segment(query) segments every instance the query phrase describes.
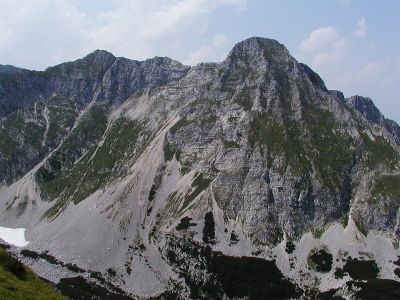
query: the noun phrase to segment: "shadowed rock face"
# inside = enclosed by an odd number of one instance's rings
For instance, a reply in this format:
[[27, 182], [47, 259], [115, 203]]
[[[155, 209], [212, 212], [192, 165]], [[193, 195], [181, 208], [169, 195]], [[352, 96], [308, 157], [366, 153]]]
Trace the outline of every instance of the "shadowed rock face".
[[398, 145], [400, 144], [400, 128], [397, 123], [391, 120], [387, 119], [383, 116], [377, 107], [376, 107], [371, 99], [367, 97], [357, 96], [353, 96], [347, 99], [348, 106], [349, 105], [359, 112], [369, 121], [384, 127], [387, 130], [394, 136], [395, 140]]
[[[400, 236], [399, 203], [400, 170], [399, 127], [395, 122], [385, 119], [370, 99], [357, 96], [345, 99], [341, 92], [327, 90], [323, 80], [307, 66], [296, 61], [282, 44], [270, 39], [250, 38], [236, 45], [223, 62], [185, 66], [168, 58], [157, 57], [140, 62], [116, 57], [105, 51], [98, 50], [79, 60], [48, 68], [43, 72], [22, 70], [16, 73], [0, 73], [0, 181], [7, 183], [0, 191], [0, 221], [11, 226], [26, 227], [31, 249], [51, 252], [57, 259], [96, 271], [116, 270], [110, 280], [138, 296], [149, 297], [172, 291], [175, 284], [182, 288], [181, 297], [187, 296], [193, 281], [197, 286], [210, 275], [208, 271], [189, 267], [195, 258], [188, 256], [186, 273], [191, 282], [175, 277], [183, 271], [167, 259], [165, 253], [177, 255], [190, 250], [193, 245], [174, 246], [182, 237], [236, 256], [267, 255], [266, 248], [283, 247], [292, 260], [286, 264], [294, 269], [299, 262], [294, 257], [302, 251], [294, 242], [311, 230], [319, 239], [327, 227], [345, 220], [357, 229], [359, 241], [370, 232], [389, 235], [397, 242]], [[333, 275], [338, 252], [329, 257], [315, 256], [317, 263], [329, 263], [321, 271]], [[242, 262], [221, 258], [222, 263], [232, 268]], [[232, 285], [231, 281], [223, 277], [214, 285]], [[238, 296], [245, 296], [245, 287], [238, 287]]]
[[352, 96], [347, 100], [349, 104], [350, 105], [355, 109], [361, 113], [365, 118], [374, 123], [379, 124], [383, 120], [383, 116], [378, 109], [374, 104], [370, 98], [367, 98], [359, 96]]
[[19, 68], [11, 65], [0, 65], [0, 73], [17, 73], [22, 71], [23, 70]]

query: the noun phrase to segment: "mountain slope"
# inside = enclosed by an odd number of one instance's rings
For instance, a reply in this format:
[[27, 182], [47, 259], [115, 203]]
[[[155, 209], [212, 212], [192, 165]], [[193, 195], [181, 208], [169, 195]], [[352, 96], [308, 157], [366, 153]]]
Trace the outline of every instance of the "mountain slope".
[[47, 285], [34, 275], [31, 271], [26, 268], [16, 259], [6, 252], [6, 251], [1, 244], [0, 249], [0, 299], [7, 299], [23, 300], [27, 299], [56, 300], [66, 299]]
[[[398, 125], [382, 116], [370, 99], [359, 97], [344, 98], [340, 92], [327, 90], [322, 79], [307, 66], [296, 61], [283, 45], [271, 39], [250, 38], [236, 45], [225, 61], [188, 67], [167, 58], [156, 58], [140, 62], [115, 57], [104, 51], [97, 51], [80, 60], [50, 68], [40, 74], [28, 72], [15, 75], [13, 84], [1, 84], [2, 134], [0, 173], [7, 185], [0, 190], [2, 224], [26, 227], [31, 249], [48, 252], [63, 261], [74, 263], [86, 270], [101, 271], [110, 282], [139, 297], [147, 298], [181, 290], [179, 297], [245, 297], [249, 282], [231, 292], [233, 284], [226, 275], [245, 264], [258, 266], [257, 260], [236, 260], [230, 256], [246, 256], [276, 261], [276, 269], [267, 263], [260, 272], [274, 272], [281, 283], [271, 283], [270, 289], [258, 291], [255, 298], [284, 289], [291, 291], [285, 298], [330, 290], [345, 297], [355, 292], [348, 286], [359, 284], [356, 276], [335, 276], [336, 272], [358, 263], [354, 258], [374, 261], [380, 271], [368, 280], [391, 280], [389, 286], [399, 279], [395, 273], [399, 239], [400, 153]], [[40, 274], [51, 273], [51, 268], [32, 260], [32, 267]], [[321, 256], [331, 257], [328, 266], [319, 266]], [[52, 272], [52, 280], [57, 282], [66, 273]], [[29, 88], [30, 97], [22, 96]]]

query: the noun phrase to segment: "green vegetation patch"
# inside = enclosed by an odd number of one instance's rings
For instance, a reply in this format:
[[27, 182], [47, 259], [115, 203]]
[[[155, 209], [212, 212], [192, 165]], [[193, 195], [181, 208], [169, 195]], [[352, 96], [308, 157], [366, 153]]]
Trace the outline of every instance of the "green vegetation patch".
[[231, 54], [232, 60], [236, 63], [228, 69], [220, 69], [218, 74], [221, 78], [221, 91], [230, 93], [234, 92], [238, 82], [242, 82], [248, 78], [255, 80], [257, 76], [257, 71], [253, 67], [251, 63], [246, 55], [237, 55], [234, 53]]
[[255, 89], [257, 87], [253, 86], [243, 86], [239, 92], [236, 95], [233, 100], [233, 102], [238, 104], [244, 107], [244, 109], [248, 111], [251, 110], [253, 104], [253, 100], [251, 97], [251, 91]]
[[180, 129], [188, 126], [193, 123], [193, 121], [186, 118], [183, 118], [179, 120], [170, 128], [170, 132], [173, 134], [174, 134]]
[[202, 239], [204, 243], [213, 245], [216, 243], [215, 228], [215, 223], [212, 211], [210, 211], [205, 214], [204, 220], [203, 235]]
[[378, 178], [376, 180], [373, 186], [371, 197], [369, 202], [372, 203], [376, 203], [377, 197], [380, 196], [387, 197], [391, 199], [394, 203], [399, 204], [400, 204], [400, 175], [386, 175]]
[[115, 121], [115, 122], [110, 128], [105, 137], [104, 143], [97, 147], [92, 147], [76, 165], [63, 177], [52, 180], [46, 183], [45, 187], [54, 195], [62, 193], [57, 202], [44, 216], [51, 218], [55, 216], [68, 204], [68, 200], [72, 200], [76, 204], [83, 200], [104, 186], [112, 180], [122, 174], [125, 165], [124, 162], [134, 158], [140, 153], [141, 145], [138, 140], [143, 128], [140, 124], [135, 121], [123, 117]]
[[41, 120], [35, 121], [32, 106], [24, 110], [18, 110], [7, 117], [0, 125], [0, 169], [5, 170], [5, 178], [0, 178], [0, 181], [4, 179], [8, 182], [10, 182], [25, 171], [24, 168], [26, 165], [30, 166], [32, 159], [37, 159], [39, 155], [39, 151], [42, 147], [42, 141], [45, 130]]
[[210, 99], [206, 99], [202, 98], [201, 99], [197, 99], [193, 101], [188, 105], [191, 107], [195, 107], [204, 105], [207, 106], [215, 104], [218, 104], [218, 102], [214, 100]]
[[[59, 135], [66, 131], [67, 128], [72, 128], [77, 115], [76, 111], [71, 107], [67, 106], [60, 106], [58, 102], [61, 101], [66, 101], [63, 99], [58, 99], [49, 102], [55, 106], [50, 105], [48, 106], [49, 112], [49, 126], [47, 134], [47, 143], [53, 143], [57, 139]], [[104, 120], [99, 120], [102, 121]]]
[[3, 88], [7, 88], [14, 87], [17, 85], [20, 75], [17, 73], [0, 73], [0, 84]]
[[309, 266], [316, 271], [319, 272], [325, 273], [330, 271], [332, 267], [333, 262], [333, 258], [332, 254], [328, 252], [324, 249], [318, 249], [316, 250], [312, 250], [309, 255], [307, 259]]
[[342, 224], [344, 228], [346, 228], [348, 224], [349, 217], [350, 216], [346, 213], [343, 217], [341, 221]]
[[36, 276], [34, 273], [24, 266], [15, 258], [5, 251], [4, 247], [0, 247], [0, 299], [27, 300], [25, 299], [38, 300], [66, 300], [67, 298], [58, 293]]
[[392, 169], [399, 164], [400, 159], [400, 155], [384, 137], [380, 136], [375, 136], [373, 141], [366, 134], [362, 134], [363, 148], [366, 155], [365, 159], [366, 165], [372, 169], [376, 168], [381, 165], [386, 166]]
[[358, 230], [359, 230], [366, 238], [368, 234], [368, 230], [363, 219], [359, 218], [358, 219], [354, 219], [355, 224]]
[[259, 144], [262, 150], [266, 150], [267, 156], [267, 166], [271, 168], [273, 157], [283, 157], [282, 174], [289, 168], [298, 176], [303, 176], [314, 171], [318, 174], [322, 183], [327, 187], [333, 190], [337, 190], [343, 182], [347, 171], [353, 163], [354, 157], [354, 151], [351, 147], [354, 143], [351, 137], [339, 131], [333, 115], [329, 112], [318, 110], [309, 105], [305, 105], [302, 120], [295, 120], [291, 118], [290, 108], [286, 107], [288, 114], [284, 115], [281, 122], [271, 113], [255, 113], [250, 123], [250, 143], [254, 145]]
[[106, 287], [99, 285], [95, 283], [91, 282], [82, 276], [77, 276], [79, 277], [62, 278], [58, 284], [57, 283], [57, 288], [64, 294], [73, 299], [96, 299], [129, 300], [133, 298], [124, 294], [123, 290], [110, 284], [111, 283], [106, 282]]
[[45, 71], [34, 71], [37, 75], [46, 78], [55, 77], [59, 77], [77, 80], [88, 81], [99, 79], [105, 70], [104, 69], [105, 66], [101, 68], [100, 64], [85, 58], [72, 62], [67, 62], [60, 65], [55, 66], [47, 68]]
[[[311, 168], [311, 165], [305, 153], [302, 141], [300, 140], [301, 134], [298, 123], [294, 121], [289, 121], [281, 123], [278, 122], [275, 117], [265, 113], [257, 113], [250, 123], [250, 143], [254, 145], [258, 143], [265, 148], [270, 155], [270, 158], [276, 156], [285, 156], [285, 170], [281, 170], [284, 172], [288, 167], [294, 168], [294, 171], [298, 174], [308, 173]], [[272, 161], [268, 161], [269, 166], [271, 166]]]
[[175, 154], [176, 159], [179, 160], [180, 158], [181, 151], [175, 147], [166, 140], [165, 139], [163, 147], [164, 153], [164, 159], [166, 162], [172, 160]]
[[192, 226], [196, 226], [196, 223], [192, 223], [192, 218], [186, 216], [181, 219], [179, 224], [176, 226], [176, 230], [178, 231], [185, 230]]
[[12, 161], [17, 160], [17, 156], [20, 160], [23, 156], [20, 155], [21, 151], [17, 148], [18, 144], [10, 135], [10, 133], [5, 129], [0, 128], [0, 167], [4, 168]]
[[[279, 58], [281, 52], [282, 54], [282, 49], [279, 49], [279, 46], [274, 46], [264, 50], [264, 57], [267, 61], [269, 70], [273, 78], [277, 84], [276, 89], [277, 87], [277, 92], [282, 103], [288, 103], [291, 96], [291, 88], [289, 74], [294, 67], [294, 63], [292, 62], [281, 61]], [[286, 69], [289, 67], [289, 70]]]
[[338, 132], [334, 117], [333, 117], [332, 113], [321, 111], [308, 107], [305, 113], [305, 126], [311, 134], [307, 143], [307, 152], [310, 158], [312, 157], [314, 167], [320, 176], [323, 183], [334, 190], [336, 186], [338, 188], [345, 177], [346, 170], [353, 164], [353, 152], [351, 148], [353, 141], [349, 136]]
[[226, 256], [218, 252], [213, 252], [209, 261], [209, 270], [214, 273], [222, 288], [226, 295], [231, 299], [296, 299], [300, 298], [301, 292], [297, 287], [286, 278], [277, 267], [275, 261], [269, 261], [255, 257], [240, 257]]
[[206, 112], [193, 119], [189, 119], [185, 117], [177, 121], [169, 130], [171, 134], [175, 134], [176, 133], [181, 129], [189, 126], [193, 124], [196, 124], [202, 127], [212, 124], [214, 124], [217, 120], [217, 116], [213, 113]]
[[240, 148], [240, 143], [239, 145], [236, 141], [232, 141], [224, 140], [223, 141], [224, 148]]
[[400, 299], [400, 284], [398, 281], [387, 279], [371, 279], [365, 282], [357, 281], [351, 283], [349, 288], [357, 291], [355, 294], [355, 299], [372, 300], [395, 300]]
[[[63, 143], [60, 148], [49, 157], [47, 164], [41, 167], [36, 174], [36, 178], [40, 185], [42, 198], [52, 200], [58, 196], [60, 192], [64, 189], [66, 185], [55, 184], [54, 180], [62, 182], [68, 174], [75, 166], [76, 161], [95, 146], [102, 136], [107, 127], [107, 118], [105, 108], [101, 105], [93, 105], [90, 109], [82, 118], [80, 122]], [[58, 189], [53, 189], [54, 185], [56, 185]]]
[[203, 128], [205, 126], [207, 126], [211, 124], [215, 124], [215, 123], [217, 120], [217, 116], [214, 114], [210, 114], [203, 116], [200, 120], [200, 121], [199, 125]]
[[[170, 264], [176, 267], [179, 273], [184, 279], [190, 290], [190, 299], [223, 299], [224, 297], [230, 299], [299, 299], [304, 292], [282, 275], [274, 260], [269, 261], [261, 258], [253, 257], [243, 257], [227, 256], [220, 252], [213, 251], [209, 245], [200, 245], [193, 242], [189, 244], [178, 241], [174, 244], [170, 243], [172, 250], [167, 250], [166, 257]], [[211, 280], [199, 281], [194, 277], [187, 273], [187, 269], [193, 260], [197, 262], [198, 268], [212, 274]], [[210, 222], [210, 231], [211, 233], [214, 225]], [[211, 219], [213, 213], [209, 212], [210, 219]], [[174, 247], [178, 247], [178, 252]], [[176, 299], [173, 295], [171, 299]]]
[[294, 245], [293, 241], [289, 240], [287, 240], [285, 250], [288, 254], [292, 254], [296, 248], [295, 243]]
[[315, 227], [314, 229], [313, 227], [312, 233], [314, 237], [315, 238], [320, 239], [324, 232], [324, 228], [322, 227]]
[[91, 141], [96, 140], [103, 135], [107, 125], [107, 115], [106, 110], [104, 106], [100, 104], [97, 104], [92, 106], [88, 112], [84, 115], [82, 120], [77, 126], [73, 132], [70, 139], [72, 140], [82, 135], [90, 142]]
[[188, 206], [189, 206], [196, 197], [210, 185], [211, 181], [212, 180], [205, 178], [201, 173], [196, 176], [192, 183], [192, 188], [191, 192], [186, 195], [184, 199], [183, 206], [182, 204], [181, 211], [182, 211]]
[[136, 146], [138, 146], [138, 138], [142, 132], [143, 126], [136, 121], [122, 117], [115, 122], [107, 134], [103, 143], [97, 150], [92, 163], [95, 168], [95, 171], [105, 174], [110, 172], [116, 165], [124, 160], [132, 158], [136, 153]]
[[346, 263], [343, 268], [343, 271], [349, 273], [350, 277], [356, 280], [366, 280], [375, 279], [378, 277], [379, 273], [379, 269], [375, 261], [373, 260], [359, 260], [356, 258], [352, 259], [354, 258], [349, 257], [346, 262]]
[[[30, 120], [33, 116], [27, 112], [20, 110], [9, 116], [0, 129], [0, 144], [1, 146], [0, 151], [3, 155], [10, 156], [15, 152], [16, 148], [20, 142], [23, 142], [24, 147], [29, 147], [37, 150], [41, 148], [41, 144], [45, 128], [37, 123]], [[22, 139], [22, 141], [16, 142], [16, 139]]]

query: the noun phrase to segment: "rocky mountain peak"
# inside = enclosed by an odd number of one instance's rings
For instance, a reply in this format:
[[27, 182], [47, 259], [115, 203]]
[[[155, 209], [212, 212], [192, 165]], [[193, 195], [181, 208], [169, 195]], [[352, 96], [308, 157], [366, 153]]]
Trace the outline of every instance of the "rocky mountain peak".
[[276, 41], [276, 40], [258, 37], [251, 37], [235, 45], [230, 52], [225, 62], [226, 63], [231, 64], [237, 62], [244, 61], [251, 64], [263, 62], [267, 61], [269, 62], [273, 61], [276, 62], [282, 61], [287, 61], [293, 59], [290, 55], [288, 51], [285, 46]]
[[106, 62], [114, 61], [116, 58], [113, 54], [105, 50], [102, 50], [98, 49], [85, 56], [85, 57], [82, 59], [96, 64], [101, 64], [102, 62]]
[[364, 118], [371, 122], [382, 126], [392, 134], [397, 144], [400, 145], [400, 127], [395, 121], [385, 118], [383, 114], [380, 111], [375, 105], [371, 98], [356, 95], [346, 99], [347, 104], [357, 111], [361, 113]]
[[346, 100], [343, 93], [341, 91], [333, 90], [329, 90], [329, 92], [330, 94], [335, 96], [339, 98], [341, 101], [345, 102]]
[[113, 64], [116, 59], [114, 55], [104, 50], [96, 50], [83, 58], [70, 62], [66, 62], [46, 69], [45, 72], [50, 75], [60, 75], [63, 77], [77, 78], [90, 77], [96, 77], [103, 73]]
[[383, 116], [379, 110], [374, 104], [372, 100], [368, 97], [364, 97], [356, 95], [347, 99], [348, 104], [361, 113], [365, 118], [374, 123], [378, 124], [383, 120]]
[[151, 73], [156, 71], [157, 70], [167, 72], [167, 73], [184, 72], [184, 73], [190, 69], [190, 66], [183, 65], [183, 64], [179, 62], [168, 57], [157, 57], [157, 56], [152, 58], [144, 60], [145, 61], [140, 62], [141, 67], [145, 69], [148, 69]]
[[264, 54], [265, 51], [272, 53], [276, 55], [289, 55], [289, 53], [285, 46], [276, 41], [276, 40], [258, 37], [252, 37], [236, 44], [232, 49], [228, 57], [236, 57], [240, 56], [255, 57], [259, 56], [260, 54]]

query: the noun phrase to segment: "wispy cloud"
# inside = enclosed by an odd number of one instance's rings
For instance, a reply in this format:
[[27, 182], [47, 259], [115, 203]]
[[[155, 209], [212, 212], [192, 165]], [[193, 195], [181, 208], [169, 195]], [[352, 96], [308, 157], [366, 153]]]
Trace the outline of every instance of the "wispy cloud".
[[349, 41], [346, 39], [341, 37], [338, 31], [333, 27], [322, 27], [312, 31], [308, 37], [301, 42], [299, 47], [302, 52], [303, 56], [305, 56], [307, 60], [311, 60], [311, 66], [315, 68], [320, 68], [337, 63], [337, 61], [344, 57], [347, 52], [349, 48]]
[[366, 87], [369, 86], [379, 90], [380, 87], [384, 87], [388, 85], [400, 85], [400, 63], [399, 59], [386, 57], [386, 59], [379, 61], [374, 61], [368, 62], [361, 67], [361, 68], [357, 70], [344, 73], [338, 80], [339, 84], [345, 87], [351, 85], [356, 85], [358, 84]]
[[227, 37], [221, 34], [216, 34], [210, 43], [202, 46], [196, 50], [189, 53], [188, 57], [183, 61], [187, 64], [192, 65], [196, 64], [200, 62], [215, 61], [220, 61], [226, 56], [227, 52], [226, 47], [228, 43]]
[[[335, 27], [321, 27], [314, 30], [310, 33], [308, 37], [301, 41], [299, 47], [301, 59], [312, 66], [326, 81], [328, 88], [332, 88], [342, 90], [346, 96], [357, 94], [371, 97], [388, 116], [393, 118], [398, 119], [398, 113], [391, 108], [398, 106], [398, 86], [400, 86], [400, 56], [395, 56], [378, 59], [371, 56], [377, 47], [371, 40], [366, 46], [358, 38], [366, 35], [368, 31], [367, 23], [365, 18], [362, 18], [358, 21], [356, 30], [352, 31], [350, 30], [342, 36]], [[365, 57], [372, 58], [368, 61]], [[358, 58], [357, 62], [353, 61]]]
[[[149, 0], [145, 1], [133, 0], [117, 0], [115, 5], [102, 12], [90, 15], [80, 11], [76, 1], [68, 0], [26, 0], [14, 1], [0, 0], [0, 63], [13, 63], [23, 67], [34, 68], [42, 68], [62, 61], [80, 57], [95, 49], [106, 49], [118, 55], [138, 59], [142, 59], [158, 55], [167, 55], [177, 59], [184, 59], [189, 51], [190, 47], [198, 47], [198, 41], [204, 39], [208, 30], [209, 17], [212, 12], [222, 7], [236, 11], [246, 8], [247, 0]], [[205, 51], [202, 58], [207, 59]]]
[[357, 26], [353, 33], [355, 37], [363, 37], [367, 35], [368, 31], [368, 27], [366, 19], [363, 17], [358, 21]]
[[[325, 31], [325, 35], [315, 34], [304, 40], [300, 47], [304, 53], [309, 54], [307, 62], [311, 61], [312, 66], [326, 81], [328, 88], [338, 89], [344, 92], [346, 96], [357, 94], [371, 97], [387, 117], [391, 118], [398, 119], [399, 113], [392, 107], [398, 107], [398, 86], [400, 86], [400, 58], [388, 57], [384, 59], [367, 61], [357, 68], [351, 60], [360, 55], [360, 48], [355, 48], [355, 41], [346, 40], [346, 46], [342, 46], [341, 38], [335, 30], [330, 29]], [[364, 52], [373, 51], [370, 47], [365, 47]], [[352, 43], [352, 47], [347, 46]], [[334, 51], [339, 48], [339, 52]]]
[[386, 116], [398, 120], [399, 115], [397, 108], [399, 104], [398, 92], [397, 91], [400, 84], [400, 62], [394, 58], [389, 58], [389, 57], [383, 60], [373, 61], [366, 63], [358, 69], [345, 72], [340, 76], [333, 78], [332, 83], [340, 88], [349, 95], [354, 94], [360, 94], [371, 97]]
[[17, 62], [23, 67], [32, 67], [37, 66], [40, 61], [45, 61], [54, 62], [66, 57], [73, 57], [81, 53], [81, 46], [84, 42], [86, 34], [86, 30], [90, 27], [90, 22], [86, 20], [84, 15], [73, 6], [66, 1], [58, 1], [40, 0], [36, 1], [28, 0], [14, 1], [0, 0], [0, 61], [4, 63], [12, 63]]

